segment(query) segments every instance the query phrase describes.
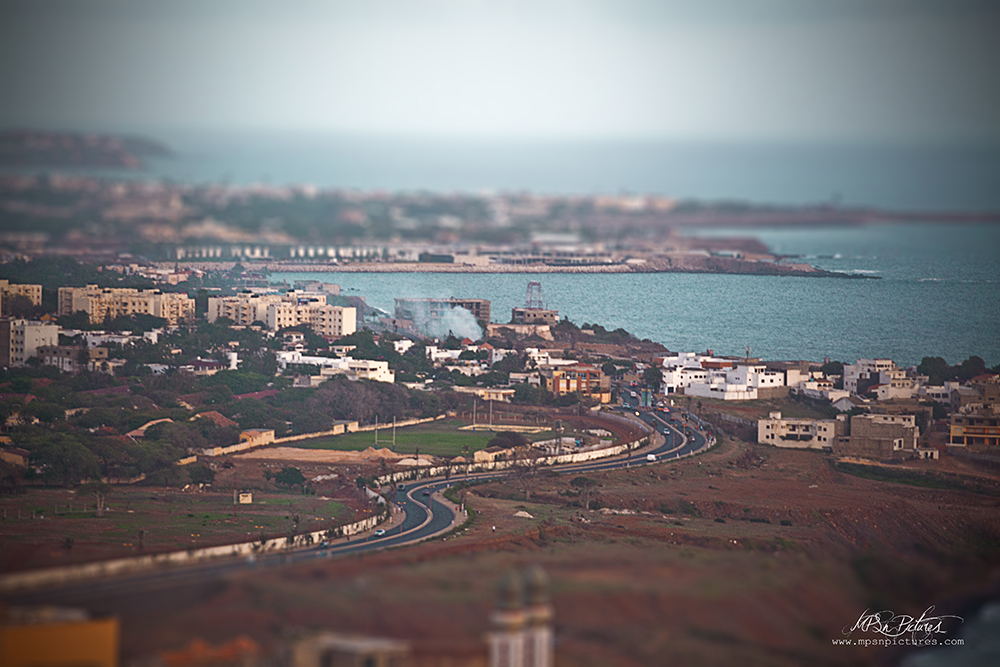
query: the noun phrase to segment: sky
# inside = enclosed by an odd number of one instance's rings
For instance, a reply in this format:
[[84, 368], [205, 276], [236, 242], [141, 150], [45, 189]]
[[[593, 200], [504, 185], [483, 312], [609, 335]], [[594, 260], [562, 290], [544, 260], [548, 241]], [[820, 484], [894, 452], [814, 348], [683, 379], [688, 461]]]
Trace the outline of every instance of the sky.
[[21, 2], [0, 1], [0, 126], [142, 131], [156, 128], [270, 130], [416, 136], [683, 139], [732, 141], [921, 142], [1000, 142], [1000, 3], [971, 0], [804, 0], [594, 1], [368, 0], [353, 2], [172, 1], [32, 0]]

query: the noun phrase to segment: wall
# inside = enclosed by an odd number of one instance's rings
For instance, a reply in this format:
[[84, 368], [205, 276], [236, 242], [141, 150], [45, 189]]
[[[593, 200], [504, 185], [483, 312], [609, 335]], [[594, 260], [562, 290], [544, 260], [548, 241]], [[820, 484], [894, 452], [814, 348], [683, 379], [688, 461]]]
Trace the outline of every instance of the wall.
[[[63, 567], [13, 573], [0, 576], [0, 592], [45, 585], [64, 583], [81, 579], [109, 576], [170, 565], [189, 564], [222, 557], [245, 557], [253, 554], [270, 553], [294, 547], [320, 543], [325, 537], [326, 530], [296, 535], [291, 545], [286, 537], [272, 538], [264, 542], [254, 541], [211, 547], [146, 555]], [[333, 529], [339, 536], [349, 536], [374, 528], [388, 515], [371, 517]]]

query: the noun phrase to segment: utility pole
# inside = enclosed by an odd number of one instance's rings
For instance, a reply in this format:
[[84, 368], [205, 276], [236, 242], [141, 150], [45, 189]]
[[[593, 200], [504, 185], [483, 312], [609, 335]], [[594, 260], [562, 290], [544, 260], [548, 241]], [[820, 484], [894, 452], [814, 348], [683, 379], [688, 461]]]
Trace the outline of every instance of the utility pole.
[[474, 433], [476, 426], [476, 411], [477, 403], [475, 397], [474, 399], [474, 407], [473, 412], [472, 429]]
[[491, 433], [493, 430], [492, 420], [493, 406], [493, 402], [491, 399], [489, 402], [489, 429]]
[[396, 419], [394, 415], [393, 419], [392, 436], [392, 451], [395, 452], [396, 440]]
[[378, 415], [376, 415], [375, 418], [375, 427], [374, 431], [375, 437], [375, 447], [377, 450], [378, 446]]

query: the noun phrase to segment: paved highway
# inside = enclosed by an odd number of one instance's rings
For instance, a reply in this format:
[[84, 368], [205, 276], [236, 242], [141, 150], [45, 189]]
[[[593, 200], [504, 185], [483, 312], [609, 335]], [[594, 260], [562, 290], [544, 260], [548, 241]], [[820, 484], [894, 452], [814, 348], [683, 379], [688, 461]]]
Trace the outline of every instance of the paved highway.
[[[277, 553], [262, 554], [255, 557], [220, 559], [194, 565], [140, 571], [111, 578], [86, 580], [7, 595], [8, 604], [31, 604], [92, 605], [97, 599], [117, 599], [144, 594], [150, 590], [199, 582], [238, 572], [351, 554], [411, 544], [446, 530], [457, 518], [450, 506], [439, 500], [436, 494], [467, 477], [461, 476], [448, 481], [438, 478], [406, 484], [397, 502], [404, 514], [404, 520], [381, 535], [370, 532], [364, 537]], [[664, 442], [629, 454], [591, 462], [553, 466], [553, 472], [573, 475], [660, 463], [695, 453], [706, 446], [706, 435], [692, 426], [701, 421], [676, 407], [669, 412], [625, 406], [622, 410], [635, 413], [664, 438]], [[504, 476], [496, 473], [472, 473], [467, 479], [480, 480]], [[651, 455], [655, 457], [655, 463], [647, 459]]]

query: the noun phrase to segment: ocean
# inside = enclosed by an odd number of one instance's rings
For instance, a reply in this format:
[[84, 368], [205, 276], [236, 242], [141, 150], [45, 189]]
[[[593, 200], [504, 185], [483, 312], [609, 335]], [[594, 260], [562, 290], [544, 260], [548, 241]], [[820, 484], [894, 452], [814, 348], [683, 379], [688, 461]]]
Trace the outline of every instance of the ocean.
[[[776, 252], [797, 255], [817, 267], [879, 278], [875, 280], [691, 274], [330, 274], [286, 274], [275, 278], [318, 278], [342, 284], [346, 293], [365, 296], [370, 304], [391, 312], [394, 297], [478, 296], [492, 300], [495, 321], [508, 321], [510, 308], [523, 304], [527, 281], [541, 281], [548, 306], [578, 322], [625, 329], [675, 350], [712, 350], [721, 354], [742, 354], [748, 345], [753, 355], [773, 359], [843, 360], [887, 356], [904, 365], [917, 364], [923, 356], [942, 356], [953, 364], [978, 354], [992, 367], [1000, 362], [1000, 225], [912, 223], [861, 226], [689, 231], [697, 234], [758, 236]], [[312, 184], [320, 187], [447, 192], [525, 191], [568, 194], [653, 193], [674, 197], [795, 205], [823, 202], [916, 211], [1000, 211], [1000, 147], [990, 146], [767, 145], [682, 142], [469, 141], [263, 133], [151, 131], [146, 135], [169, 144], [175, 155], [150, 161], [146, 169], [128, 177], [198, 183]], [[126, 171], [89, 172], [122, 179]]]
[[924, 356], [942, 356], [952, 365], [977, 354], [992, 367], [1000, 362], [1000, 226], [915, 223], [810, 229], [712, 230], [712, 234], [752, 234], [778, 252], [799, 255], [817, 267], [877, 278], [864, 280], [829, 278], [688, 274], [456, 274], [274, 273], [271, 280], [316, 279], [340, 284], [345, 295], [364, 296], [368, 304], [392, 313], [395, 297], [462, 297], [491, 299], [493, 321], [509, 321], [511, 307], [524, 305], [527, 281], [540, 281], [546, 305], [578, 324], [597, 323], [608, 329], [623, 328], [638, 336], [660, 342], [673, 351], [703, 351], [711, 348], [716, 354], [743, 355], [748, 345], [752, 355], [774, 360], [821, 360], [828, 358], [849, 362], [862, 358], [891, 358], [901, 365], [917, 365]]

